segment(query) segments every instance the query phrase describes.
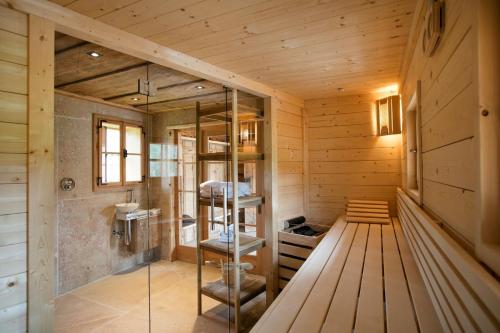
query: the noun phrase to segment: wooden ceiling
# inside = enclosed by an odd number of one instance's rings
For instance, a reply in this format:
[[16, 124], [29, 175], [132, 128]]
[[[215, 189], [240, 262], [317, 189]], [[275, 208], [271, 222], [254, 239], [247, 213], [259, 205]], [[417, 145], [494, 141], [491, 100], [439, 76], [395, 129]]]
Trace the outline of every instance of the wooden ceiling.
[[[168, 68], [154, 64], [60, 33], [56, 33], [55, 46], [55, 87], [58, 91], [96, 98], [109, 102], [125, 105], [152, 112], [161, 112], [182, 109], [193, 109], [198, 101], [202, 104], [203, 109], [221, 109], [225, 108], [226, 93], [222, 85]], [[241, 92], [238, 99], [241, 108], [246, 108], [252, 113], [262, 109], [262, 102], [260, 98]], [[138, 79], [151, 80], [157, 88], [157, 94], [148, 98], [138, 93]], [[97, 57], [89, 56], [89, 52], [96, 52], [101, 55]], [[227, 99], [231, 101], [230, 94]]]
[[403, 55], [416, 2], [411, 0], [158, 0], [50, 0], [68, 8], [111, 25], [177, 50], [305, 99], [341, 94], [370, 92], [387, 85], [398, 83]]

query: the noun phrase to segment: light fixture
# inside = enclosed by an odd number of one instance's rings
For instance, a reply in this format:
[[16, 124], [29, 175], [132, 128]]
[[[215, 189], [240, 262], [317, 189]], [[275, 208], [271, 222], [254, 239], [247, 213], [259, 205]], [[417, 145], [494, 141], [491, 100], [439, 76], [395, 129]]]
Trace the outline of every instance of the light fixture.
[[377, 133], [379, 136], [395, 134], [401, 134], [400, 109], [400, 95], [394, 95], [386, 98], [380, 99], [376, 101], [377, 111]]
[[201, 89], [205, 89], [205, 87], [200, 85], [196, 85], [198, 86], [195, 86], [195, 88], [201, 90]]
[[130, 98], [134, 101], [139, 101], [140, 99], [141, 98], [134, 97]]
[[87, 55], [88, 55], [94, 58], [97, 58], [102, 56], [103, 55], [99, 53], [96, 51], [92, 50], [88, 52], [87, 51]]
[[343, 92], [345, 89], [341, 87], [340, 87], [338, 88], [337, 89], [338, 92]]

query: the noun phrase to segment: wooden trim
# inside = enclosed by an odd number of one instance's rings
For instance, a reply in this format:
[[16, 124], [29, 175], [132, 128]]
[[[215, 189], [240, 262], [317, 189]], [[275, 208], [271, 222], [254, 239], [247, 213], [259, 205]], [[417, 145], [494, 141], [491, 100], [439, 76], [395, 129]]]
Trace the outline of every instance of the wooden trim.
[[275, 98], [266, 98], [264, 101], [264, 140], [263, 152], [265, 157], [264, 164], [264, 191], [265, 203], [263, 208], [265, 225], [265, 239], [266, 245], [264, 249], [264, 262], [263, 266], [267, 268], [266, 283], [272, 288], [267, 288], [266, 301], [268, 307], [278, 294], [278, 287], [279, 283], [278, 278], [278, 222], [279, 216], [277, 208], [278, 204], [278, 149], [277, 122], [279, 101]]
[[304, 103], [302, 99], [287, 94], [261, 83], [213, 65], [198, 59], [111, 26], [45, 0], [1, 0], [8, 6], [27, 13], [37, 15], [55, 23], [58, 31], [135, 57], [174, 69], [234, 88], [254, 94], [261, 97], [275, 97], [303, 108]]
[[54, 244], [53, 237], [55, 228], [56, 212], [54, 149], [54, 23], [36, 16], [29, 15], [29, 67], [28, 102], [29, 126], [28, 143], [29, 147], [28, 200], [28, 331], [39, 332], [53, 332], [54, 297]]

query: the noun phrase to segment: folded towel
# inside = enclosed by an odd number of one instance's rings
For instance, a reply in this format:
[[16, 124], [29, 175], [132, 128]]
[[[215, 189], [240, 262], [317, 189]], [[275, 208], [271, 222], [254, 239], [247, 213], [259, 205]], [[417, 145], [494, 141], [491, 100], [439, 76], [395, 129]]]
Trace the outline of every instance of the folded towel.
[[[211, 180], [206, 182], [205, 182], [200, 185], [200, 195], [206, 198], [210, 198], [211, 193], [211, 189], [213, 189], [214, 195], [218, 197], [223, 197], [223, 188], [227, 188], [227, 197], [232, 199], [233, 195], [233, 186], [232, 182], [227, 182], [215, 181]], [[242, 182], [238, 182], [238, 196], [247, 196], [251, 194], [250, 183]]]

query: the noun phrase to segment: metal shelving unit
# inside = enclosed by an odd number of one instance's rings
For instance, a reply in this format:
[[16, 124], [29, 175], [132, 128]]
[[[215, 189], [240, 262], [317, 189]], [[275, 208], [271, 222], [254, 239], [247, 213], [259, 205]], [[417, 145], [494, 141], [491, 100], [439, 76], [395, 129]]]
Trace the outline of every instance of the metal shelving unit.
[[[265, 246], [265, 239], [241, 234], [239, 228], [239, 209], [258, 206], [264, 203], [264, 198], [260, 196], [252, 196], [238, 197], [238, 163], [252, 161], [263, 160], [265, 156], [261, 153], [255, 153], [239, 152], [238, 93], [234, 88], [232, 94], [232, 111], [201, 111], [199, 102], [197, 103], [196, 114], [196, 133], [197, 137], [196, 154], [197, 158], [196, 171], [198, 188], [197, 193], [197, 255], [198, 289], [198, 314], [202, 315], [202, 294], [234, 308], [234, 323], [235, 331], [239, 332], [241, 319], [240, 306], [266, 290], [266, 281], [264, 277], [250, 274], [246, 274], [244, 282], [240, 281], [240, 258]], [[203, 163], [208, 161], [226, 161], [231, 164], [231, 170], [233, 193], [233, 198], [229, 198], [225, 195], [221, 198], [206, 198], [200, 196], [200, 185], [202, 177]], [[224, 117], [224, 121], [231, 123], [230, 153], [202, 153], [202, 141], [201, 121], [203, 117], [215, 117], [213, 116]], [[226, 231], [228, 226], [227, 209], [231, 210], [231, 222], [234, 226], [234, 240], [229, 243], [217, 240], [202, 240], [202, 231], [201, 210], [202, 206], [210, 206], [213, 212], [214, 207], [224, 208], [223, 214], [224, 218], [223, 224]], [[203, 250], [226, 256], [228, 262], [232, 261], [238, 269], [234, 269], [233, 286], [226, 285], [222, 279], [217, 281], [208, 283], [204, 286], [202, 280]], [[257, 117], [261, 117], [263, 113], [256, 113]], [[230, 119], [225, 117], [230, 115]]]

